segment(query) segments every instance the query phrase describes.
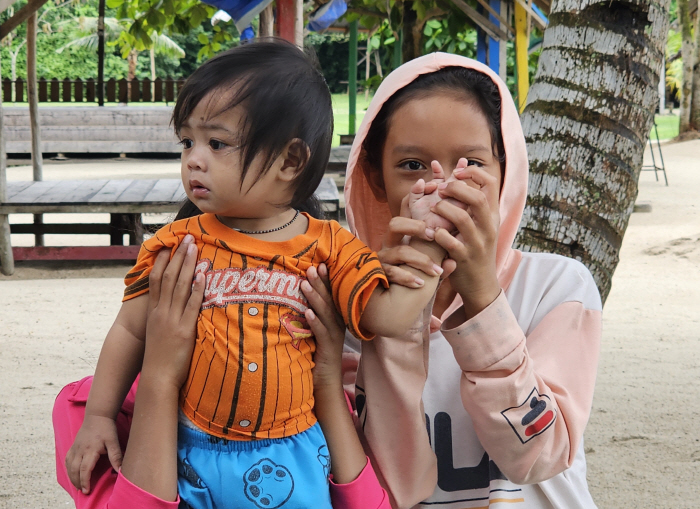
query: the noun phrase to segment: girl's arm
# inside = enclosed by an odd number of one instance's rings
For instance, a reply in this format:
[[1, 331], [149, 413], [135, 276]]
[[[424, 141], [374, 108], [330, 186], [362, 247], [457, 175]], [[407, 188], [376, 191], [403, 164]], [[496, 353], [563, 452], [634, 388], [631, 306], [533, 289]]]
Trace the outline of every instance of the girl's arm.
[[203, 295], [204, 279], [202, 275], [198, 275], [193, 287], [192, 282], [196, 260], [196, 247], [190, 242], [183, 242], [170, 263], [168, 251], [159, 253], [150, 277], [150, 310], [148, 319], [144, 360], [134, 410], [132, 426], [121, 474], [136, 486], [160, 499], [176, 501], [177, 497], [177, 419], [179, 391], [187, 376], [196, 330], [196, 322]]
[[340, 509], [390, 509], [387, 493], [381, 487], [358, 438], [343, 389], [342, 376], [342, 355], [345, 327], [333, 304], [332, 298], [327, 290], [327, 271], [324, 264], [317, 270], [312, 267], [307, 272], [308, 281], [302, 282], [302, 290], [309, 301], [311, 308], [306, 311], [305, 315], [314, 334], [317, 347], [314, 357], [315, 367], [313, 368], [315, 412], [326, 439], [331, 457], [331, 498], [333, 507]]
[[531, 269], [526, 284], [515, 298], [528, 302], [533, 314], [525, 318], [524, 333], [505, 296], [495, 284], [495, 239], [492, 225], [497, 223], [497, 211], [493, 205], [498, 187], [477, 169], [465, 169], [462, 176], [481, 186], [478, 190], [462, 182], [455, 182], [444, 189], [444, 195], [469, 205], [470, 214], [446, 201], [438, 204], [438, 212], [458, 226], [460, 237], [471, 241], [467, 242], [438, 231], [436, 238], [458, 264], [450, 280], [464, 302], [443, 324], [443, 334], [452, 347], [455, 358], [464, 373], [461, 382], [462, 401], [472, 420], [479, 439], [491, 458], [512, 482], [522, 484], [539, 482], [548, 479], [570, 467], [578, 450], [589, 415], [592, 402], [601, 333], [601, 303], [595, 284], [588, 270], [577, 261], [557, 257], [549, 260], [546, 271]]
[[127, 447], [121, 471], [117, 474], [108, 465], [100, 464], [89, 496], [70, 486], [66, 470], [59, 468], [66, 456], [68, 445], [72, 443], [85, 416], [85, 404], [92, 377], [66, 387], [57, 397], [53, 413], [53, 421], [55, 430], [58, 480], [73, 499], [78, 509], [123, 509], [135, 507], [147, 509], [178, 509], [176, 487], [176, 437], [179, 386], [186, 376], [194, 340], [197, 315], [202, 300], [204, 283], [201, 279], [192, 284], [197, 255], [196, 250], [187, 253], [186, 243], [182, 243], [174, 255], [172, 262], [168, 264], [169, 254], [167, 249], [157, 257], [150, 276], [149, 304], [152, 311], [148, 319], [143, 369], [135, 399], [135, 383], [118, 419], [120, 436]]

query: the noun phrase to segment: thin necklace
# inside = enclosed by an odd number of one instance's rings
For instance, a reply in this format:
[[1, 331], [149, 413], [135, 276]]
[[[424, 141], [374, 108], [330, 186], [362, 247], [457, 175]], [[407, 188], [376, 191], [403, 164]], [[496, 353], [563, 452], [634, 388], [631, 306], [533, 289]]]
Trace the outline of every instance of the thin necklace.
[[[283, 229], [291, 225], [297, 218], [300, 212], [299, 210], [296, 210], [294, 217], [288, 222], [278, 227], [266, 230], [247, 230], [231, 227], [230, 228], [238, 232], [251, 235], [253, 234], [257, 235], [258, 234], [265, 234], [275, 232]], [[221, 221], [221, 220], [217, 214], [217, 218]]]

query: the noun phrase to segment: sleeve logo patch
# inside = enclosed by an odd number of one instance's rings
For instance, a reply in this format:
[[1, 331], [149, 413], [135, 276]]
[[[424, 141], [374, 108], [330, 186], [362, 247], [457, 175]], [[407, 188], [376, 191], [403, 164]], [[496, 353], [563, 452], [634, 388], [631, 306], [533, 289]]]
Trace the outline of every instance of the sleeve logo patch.
[[504, 417], [523, 444], [540, 434], [550, 427], [556, 419], [556, 410], [553, 405], [551, 399], [545, 395], [540, 395], [536, 388], [533, 388], [532, 392], [520, 406], [509, 408], [501, 412]]

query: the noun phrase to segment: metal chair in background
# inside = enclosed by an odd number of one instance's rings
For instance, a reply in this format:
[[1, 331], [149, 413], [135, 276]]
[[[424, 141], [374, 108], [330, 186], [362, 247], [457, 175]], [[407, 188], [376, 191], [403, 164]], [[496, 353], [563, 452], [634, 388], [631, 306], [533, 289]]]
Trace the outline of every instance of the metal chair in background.
[[659, 181], [658, 172], [663, 172], [666, 187], [668, 186], [668, 182], [666, 174], [664, 162], [658, 132], [658, 128], [655, 121], [653, 127], [656, 136], [658, 155], [660, 163], [660, 167], [657, 163], [655, 154], [653, 141], [651, 137], [651, 131], [649, 135], [649, 141], [652, 163], [653, 164], [642, 166], [642, 171], [654, 171], [655, 173], [656, 181]]

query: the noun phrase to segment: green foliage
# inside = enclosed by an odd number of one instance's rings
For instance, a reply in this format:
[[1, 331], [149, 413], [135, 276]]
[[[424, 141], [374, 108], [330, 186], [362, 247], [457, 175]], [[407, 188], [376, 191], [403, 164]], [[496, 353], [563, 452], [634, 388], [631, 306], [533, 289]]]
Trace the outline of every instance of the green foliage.
[[[116, 18], [123, 20], [128, 20], [129, 25], [128, 30], [122, 32], [116, 43], [125, 59], [132, 50], [141, 51], [152, 48], [154, 42], [154, 35], [161, 34], [165, 31], [172, 34], [186, 34], [202, 25], [210, 19], [217, 10], [215, 7], [202, 3], [197, 0], [161, 0], [154, 2], [147, 0], [107, 0], [107, 6], [116, 11]], [[197, 60], [209, 58], [234, 42], [234, 31], [232, 22], [221, 22], [208, 33], [200, 32], [197, 36], [201, 46], [197, 54]]]
[[453, 17], [439, 19], [434, 19], [427, 21], [424, 27], [423, 34], [426, 37], [424, 45], [425, 53], [440, 51], [457, 54], [475, 59], [476, 53], [476, 30], [464, 25], [460, 25], [454, 21]]
[[[37, 73], [40, 78], [52, 79], [77, 78], [85, 79], [97, 77], [97, 53], [95, 49], [82, 47], [76, 44], [66, 45], [90, 34], [90, 21], [97, 17], [98, 0], [50, 0], [47, 4], [39, 10], [39, 31], [37, 41]], [[228, 24], [212, 26], [208, 17], [201, 18], [202, 7], [194, 10], [200, 14], [194, 16], [201, 21], [194, 29], [189, 18], [184, 33], [173, 33], [170, 27], [163, 27], [161, 32], [151, 30], [148, 34], [152, 44], [156, 44], [155, 60], [158, 77], [184, 78], [190, 75], [202, 60], [238, 44], [238, 35], [233, 25]], [[2, 78], [11, 77], [14, 59], [16, 76], [26, 78], [26, 24], [23, 23], [3, 40], [0, 46], [0, 58], [2, 62]], [[122, 56], [124, 50], [133, 46], [127, 41], [127, 46], [120, 46], [118, 42], [120, 36], [128, 31], [119, 26], [111, 45], [107, 45], [105, 55], [105, 77], [118, 79], [127, 78], [128, 65]], [[161, 54], [158, 42], [164, 39], [166, 35], [186, 52], [182, 59], [170, 54]], [[137, 58], [136, 77], [140, 79], [151, 77], [149, 52], [143, 52]], [[0, 22], [4, 22], [25, 4], [27, 0], [20, 0], [11, 8], [0, 14]], [[106, 18], [116, 18], [118, 10], [126, 10], [123, 2], [116, 8], [106, 8]], [[164, 6], [163, 15], [168, 16], [165, 10], [176, 5], [173, 1], [155, 4]], [[123, 24], [125, 28], [131, 27], [129, 20], [123, 19], [116, 25]], [[150, 23], [161, 22], [162, 18], [151, 15]], [[142, 26], [150, 26], [147, 13]], [[59, 54], [55, 51], [65, 46]], [[106, 34], [111, 33], [107, 26]]]
[[[70, 47], [58, 56], [55, 51], [75, 39], [77, 33], [65, 23], [70, 19], [97, 15], [97, 2], [56, 2], [51, 0], [39, 10], [37, 46], [37, 73], [39, 77], [63, 79], [67, 77], [84, 79], [97, 77], [97, 57], [95, 52], [84, 48]], [[0, 57], [2, 61], [2, 77], [11, 77], [12, 54], [16, 54], [16, 76], [26, 78], [26, 23], [23, 23], [3, 40]], [[105, 76], [118, 78], [126, 77], [127, 63], [121, 59], [119, 55], [108, 50], [105, 59]], [[0, 15], [0, 21], [4, 22], [12, 16], [14, 9], [9, 9]], [[22, 0], [13, 6], [15, 11], [25, 5], [27, 0]]]
[[[347, 92], [348, 82], [349, 38], [346, 34], [330, 33], [319, 34], [311, 31], [306, 37], [305, 44], [312, 47], [316, 54], [322, 71], [331, 92], [335, 94]], [[362, 88], [376, 89], [381, 81], [376, 72], [375, 58], [372, 54], [370, 70], [370, 79], [366, 81], [364, 63], [358, 66], [357, 75], [358, 85]], [[390, 69], [390, 54], [380, 46], [379, 37], [376, 33], [369, 41], [372, 49], [372, 53], [379, 52], [382, 69]], [[359, 33], [358, 40], [358, 48], [366, 47], [368, 33]], [[364, 57], [364, 51], [360, 50], [359, 58]]]

